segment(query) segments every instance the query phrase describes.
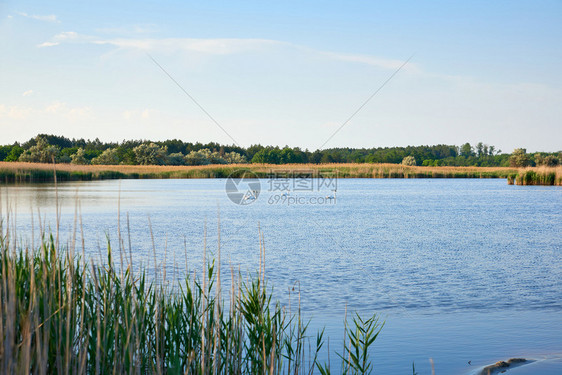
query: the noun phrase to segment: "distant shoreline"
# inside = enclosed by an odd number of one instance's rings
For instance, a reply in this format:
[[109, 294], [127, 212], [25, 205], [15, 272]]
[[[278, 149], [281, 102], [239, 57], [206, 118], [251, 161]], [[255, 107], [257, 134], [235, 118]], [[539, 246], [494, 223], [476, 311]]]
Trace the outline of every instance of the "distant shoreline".
[[193, 166], [119, 165], [84, 165], [11, 162], [0, 162], [0, 184], [11, 183], [31, 183], [54, 182], [54, 172], [56, 168], [57, 181], [84, 181], [110, 179], [225, 178], [230, 176], [239, 177], [251, 173], [260, 178], [266, 178], [272, 176], [282, 176], [291, 177], [296, 174], [327, 178], [335, 177], [340, 178], [506, 178], [509, 184], [524, 185], [553, 185], [562, 186], [562, 166], [554, 167], [531, 167], [523, 168], [489, 167], [415, 166], [395, 164], [344, 163], [330, 164], [230, 164]]

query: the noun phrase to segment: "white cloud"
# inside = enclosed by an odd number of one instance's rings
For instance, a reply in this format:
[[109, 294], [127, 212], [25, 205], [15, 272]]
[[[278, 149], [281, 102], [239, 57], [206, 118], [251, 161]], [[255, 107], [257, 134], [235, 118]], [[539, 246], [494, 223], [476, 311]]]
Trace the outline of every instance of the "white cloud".
[[60, 44], [59, 42], [43, 42], [45, 43], [38, 44], [37, 47], [41, 48], [46, 47], [51, 47], [56, 46]]
[[40, 119], [45, 119], [45, 116], [61, 117], [71, 122], [79, 121], [91, 117], [92, 115], [91, 107], [87, 106], [77, 107], [70, 107], [66, 102], [55, 101], [41, 108], [34, 108], [16, 105], [8, 106], [0, 104], [0, 119], [21, 120], [25, 120], [29, 118]]
[[51, 47], [59, 45], [63, 43], [75, 43], [75, 44], [92, 42], [94, 38], [90, 36], [76, 33], [78, 32], [68, 31], [66, 32], [62, 32], [52, 37], [50, 41], [47, 41], [37, 45], [37, 47], [41, 48], [46, 47]]
[[[324, 51], [282, 41], [252, 38], [246, 39], [226, 38], [208, 39], [186, 38], [113, 38], [105, 39], [79, 34], [75, 32], [66, 32], [55, 35], [52, 39], [39, 45], [41, 47], [48, 47], [57, 45], [64, 42], [81, 43], [89, 43], [99, 45], [108, 45], [124, 49], [166, 53], [181, 51], [193, 52], [210, 55], [227, 55], [255, 51], [261, 51], [273, 48], [288, 48], [310, 54], [322, 56], [328, 59], [363, 64], [390, 70], [397, 70], [405, 61], [389, 59], [366, 55], [345, 54], [328, 51]], [[415, 64], [409, 63], [403, 69], [415, 72], [421, 71]]]
[[64, 117], [68, 120], [73, 121], [77, 121], [84, 118], [91, 116], [91, 109], [89, 106], [79, 107], [69, 107], [67, 103], [58, 101], [56, 101], [46, 106], [42, 112], [42, 113], [52, 115]]
[[226, 55], [261, 49], [271, 46], [287, 44], [279, 41], [260, 39], [203, 39], [181, 38], [147, 39], [118, 38], [118, 39], [95, 40], [91, 42], [100, 45], [111, 45], [125, 49], [134, 49], [146, 51], [158, 51], [162, 52], [187, 51], [216, 55]]
[[55, 23], [60, 23], [56, 15], [34, 15], [23, 12], [16, 12], [16, 14], [20, 15], [20, 16], [41, 21]]
[[[235, 39], [231, 38], [215, 39], [176, 38], [156, 39], [144, 39], [121, 38], [117, 39], [96, 40], [91, 42], [100, 45], [112, 45], [124, 49], [136, 49], [146, 51], [173, 52], [178, 51], [187, 51], [213, 55], [225, 55], [276, 48], [288, 48], [318, 55], [323, 56], [329, 59], [364, 64], [381, 68], [394, 70], [400, 67], [405, 61], [381, 58], [373, 56], [363, 55], [344, 54], [314, 49], [286, 42], [266, 39]], [[404, 69], [419, 70], [412, 64], [408, 64]]]
[[56, 35], [55, 35], [54, 39], [60, 41], [77, 40], [83, 37], [84, 36], [82, 36], [76, 32], [72, 31], [68, 31], [70, 32], [62, 32]]
[[128, 121], [133, 121], [146, 120], [151, 119], [155, 117], [159, 117], [163, 114], [161, 112], [153, 109], [145, 108], [147, 109], [139, 110], [126, 110], [122, 112], [122, 118]]
[[65, 103], [59, 102], [57, 101], [45, 107], [45, 111], [46, 113], [55, 114], [65, 107], [66, 105]]
[[24, 97], [32, 95], [34, 92], [33, 90], [28, 90], [24, 92], [23, 91], [22, 96], [24, 96]]
[[35, 112], [32, 108], [19, 106], [7, 106], [0, 103], [0, 119], [4, 118], [14, 120], [24, 120], [26, 119]]
[[129, 110], [125, 110], [127, 111], [123, 111], [122, 115], [125, 120], [131, 120], [133, 118], [134, 114], [134, 112]]
[[[321, 54], [329, 58], [337, 60], [358, 63], [364, 64], [377, 67], [391, 70], [395, 70], [404, 64], [405, 61], [398, 60], [392, 59], [386, 59], [372, 56], [364, 55], [345, 54], [315, 50], [316, 53]], [[419, 72], [420, 70], [414, 63], [409, 63], [404, 66], [404, 70], [407, 70], [415, 72]]]

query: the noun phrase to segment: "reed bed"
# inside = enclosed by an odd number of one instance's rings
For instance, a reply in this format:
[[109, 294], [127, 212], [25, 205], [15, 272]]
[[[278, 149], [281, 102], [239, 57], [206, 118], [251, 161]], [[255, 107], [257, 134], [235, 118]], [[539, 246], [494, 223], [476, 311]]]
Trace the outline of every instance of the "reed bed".
[[[58, 181], [113, 179], [148, 179], [171, 178], [226, 178], [231, 175], [237, 177], [247, 172], [251, 172], [260, 178], [266, 178], [275, 174], [307, 173], [314, 177], [363, 178], [509, 178], [521, 173], [522, 169], [495, 167], [453, 167], [443, 166], [437, 167], [415, 166], [407, 166], [396, 164], [291, 164], [278, 165], [270, 164], [238, 164], [194, 166], [176, 166], [102, 165], [82, 165], [60, 164], [55, 166], [51, 164], [12, 162], [0, 162], [0, 183], [50, 182], [54, 181], [54, 169]], [[532, 168], [531, 170], [541, 170], [541, 168]]]
[[[107, 248], [107, 259], [104, 264], [84, 263], [84, 255], [75, 256], [74, 241], [65, 247], [59, 245], [58, 236], [43, 236], [40, 245], [35, 249], [17, 242], [15, 234], [0, 222], [0, 372], [4, 374], [292, 374], [332, 373], [329, 363], [320, 363], [318, 356], [325, 343], [323, 331], [309, 335], [308, 322], [304, 321], [299, 304], [293, 311], [272, 300], [262, 266], [257, 274], [244, 280], [233, 271], [227, 300], [221, 290], [220, 253], [218, 262], [206, 261], [200, 278], [187, 277], [172, 288], [148, 279], [146, 271], [133, 272], [131, 264], [123, 264], [124, 255], [120, 254], [121, 262], [115, 265], [110, 244]], [[340, 353], [341, 363], [336, 372], [347, 374], [365, 374], [372, 370], [373, 364], [369, 357], [370, 348], [384, 325], [375, 314], [366, 320], [357, 315], [346, 325], [344, 342]]]
[[562, 166], [554, 167], [547, 167], [543, 166], [541, 167], [520, 169], [517, 173], [510, 174], [508, 177], [508, 183], [518, 185], [541, 185], [562, 186]]

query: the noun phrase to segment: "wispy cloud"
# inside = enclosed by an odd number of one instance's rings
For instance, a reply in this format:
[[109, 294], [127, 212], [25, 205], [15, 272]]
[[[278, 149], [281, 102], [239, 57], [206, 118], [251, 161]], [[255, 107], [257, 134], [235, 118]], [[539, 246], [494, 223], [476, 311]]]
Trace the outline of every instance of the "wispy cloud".
[[262, 50], [263, 48], [285, 44], [282, 42], [263, 39], [203, 39], [181, 38], [147, 39], [137, 39], [119, 38], [117, 39], [93, 40], [92, 43], [100, 45], [111, 45], [125, 49], [135, 49], [145, 51], [158, 51], [162, 52], [187, 51], [216, 55], [227, 55], [250, 51]]
[[44, 42], [42, 43], [37, 45], [39, 48], [50, 47], [56, 46], [60, 44], [59, 42]]
[[34, 113], [34, 109], [32, 108], [20, 106], [7, 106], [3, 104], [0, 104], [0, 119], [23, 120], [27, 119], [30, 115]]
[[153, 109], [147, 108], [140, 110], [126, 110], [122, 112], [122, 118], [128, 121], [135, 120], [135, 121], [142, 120], [146, 120], [157, 115], [161, 115], [161, 112]]
[[[332, 59], [337, 60], [358, 63], [369, 65], [382, 68], [391, 70], [395, 70], [399, 68], [404, 62], [404, 61], [393, 59], [387, 59], [366, 55], [345, 54], [332, 52], [320, 51], [316, 50], [317, 53], [325, 56]], [[419, 68], [414, 64], [409, 64], [404, 67], [405, 70], [411, 70], [419, 71]]]
[[57, 46], [63, 43], [87, 43], [91, 42], [94, 38], [90, 36], [85, 35], [72, 31], [62, 32], [52, 37], [51, 40], [39, 44], [36, 46], [40, 48]]
[[19, 11], [15, 13], [20, 16], [41, 21], [55, 23], [60, 23], [56, 15], [38, 15], [30, 14], [23, 12], [19, 12]]
[[65, 102], [56, 101], [46, 106], [43, 111], [44, 113], [63, 117], [71, 121], [77, 121], [84, 118], [91, 116], [91, 107], [87, 106], [79, 107], [71, 107]]
[[[286, 48], [314, 55], [321, 56], [328, 59], [368, 65], [389, 70], [396, 70], [404, 61], [393, 59], [387, 59], [375, 56], [355, 54], [345, 54], [336, 52], [319, 50], [300, 45], [282, 41], [266, 39], [250, 38], [246, 39], [232, 38], [199, 39], [193, 38], [101, 38], [79, 34], [72, 32], [66, 32], [54, 36], [51, 40], [37, 46], [42, 47], [51, 47], [65, 42], [72, 43], [84, 43], [113, 46], [125, 50], [135, 50], [147, 52], [171, 53], [181, 51], [192, 52], [211, 55], [229, 55], [247, 52], [264, 51], [274, 49]], [[415, 64], [410, 63], [405, 69], [411, 71], [419, 71]]]
[[87, 106], [77, 107], [73, 107], [64, 102], [58, 101], [54, 101], [41, 108], [35, 108], [15, 105], [11, 106], [0, 104], [0, 119], [23, 120], [32, 117], [44, 118], [47, 115], [57, 118], [61, 117], [71, 122], [83, 120], [92, 116], [92, 112], [91, 107]]
[[70, 41], [82, 39], [88, 39], [88, 38], [84, 36], [73, 31], [68, 31], [70, 32], [62, 32], [56, 35], [55, 35], [54, 39], [60, 41]]
[[24, 97], [32, 95], [35, 92], [32, 90], [26, 90], [28, 91], [23, 92], [22, 96]]
[[163, 38], [159, 39], [153, 38], [112, 38], [106, 39], [77, 33], [72, 31], [58, 33], [48, 41], [38, 45], [42, 47], [48, 47], [58, 45], [64, 43], [83, 43], [101, 45], [108, 45], [124, 49], [133, 49], [148, 52], [167, 52], [186, 51], [197, 52], [205, 54], [222, 55], [232, 54], [255, 50], [261, 50], [268, 46], [283, 45], [290, 45], [287, 43], [264, 39], [206, 39], [184, 38]]

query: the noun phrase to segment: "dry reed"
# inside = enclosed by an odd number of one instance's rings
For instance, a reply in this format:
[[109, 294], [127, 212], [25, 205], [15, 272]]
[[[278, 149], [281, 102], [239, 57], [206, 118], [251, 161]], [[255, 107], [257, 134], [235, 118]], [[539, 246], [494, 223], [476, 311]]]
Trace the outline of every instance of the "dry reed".
[[[59, 181], [104, 179], [117, 178], [225, 178], [233, 174], [237, 176], [249, 171], [261, 178], [281, 174], [289, 176], [293, 173], [307, 173], [314, 177], [363, 178], [504, 178], [519, 173], [520, 169], [514, 168], [492, 167], [454, 167], [444, 166], [436, 167], [414, 166], [407, 166], [396, 164], [355, 164], [285, 164], [281, 165], [267, 164], [244, 164], [188, 166], [92, 165], [81, 165], [61, 164], [57, 165], [57, 177]], [[48, 182], [53, 180], [52, 165], [37, 163], [7, 162], [0, 162], [0, 182]]]

